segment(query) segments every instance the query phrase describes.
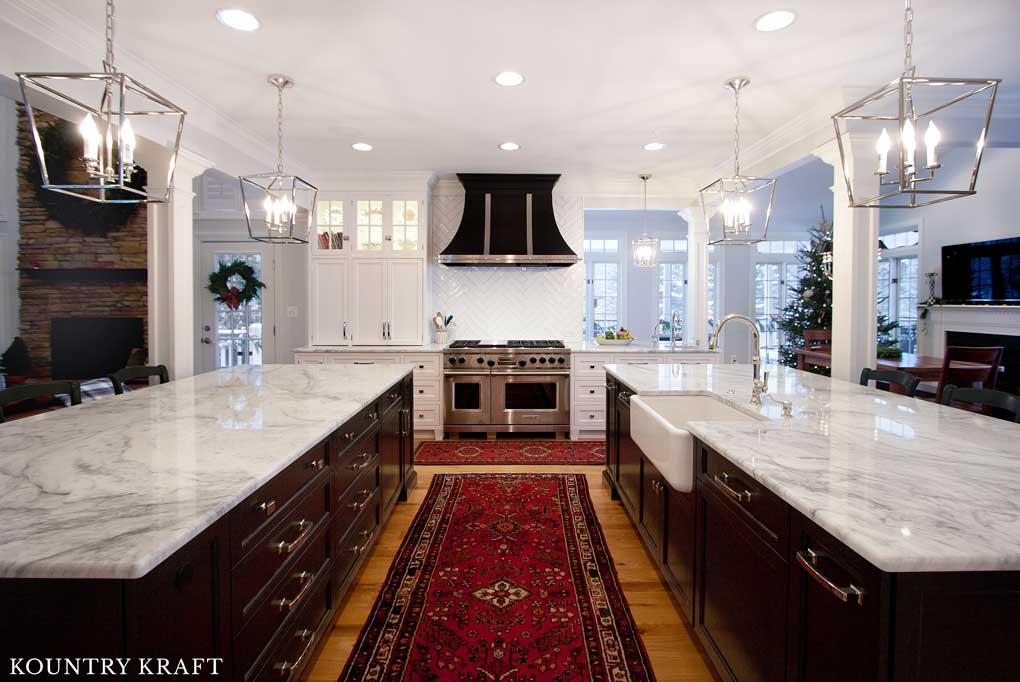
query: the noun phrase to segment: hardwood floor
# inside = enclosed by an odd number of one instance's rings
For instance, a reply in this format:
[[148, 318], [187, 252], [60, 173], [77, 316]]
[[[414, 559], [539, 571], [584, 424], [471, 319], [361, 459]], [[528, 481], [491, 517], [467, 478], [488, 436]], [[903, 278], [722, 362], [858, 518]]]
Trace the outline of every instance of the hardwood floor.
[[651, 662], [656, 678], [661, 682], [697, 682], [714, 680], [692, 632], [685, 625], [673, 600], [620, 504], [611, 500], [599, 466], [416, 466], [419, 481], [408, 502], [397, 505], [337, 616], [332, 630], [307, 679], [316, 682], [336, 682], [365, 622], [390, 565], [436, 473], [531, 472], [573, 472], [586, 474], [594, 507], [604, 531], [620, 580]]

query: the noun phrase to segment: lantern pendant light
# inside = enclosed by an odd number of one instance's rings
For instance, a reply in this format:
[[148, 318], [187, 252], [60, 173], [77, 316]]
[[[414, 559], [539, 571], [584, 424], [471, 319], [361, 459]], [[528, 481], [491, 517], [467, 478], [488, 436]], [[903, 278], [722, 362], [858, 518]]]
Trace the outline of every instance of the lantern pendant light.
[[[997, 90], [1000, 79], [938, 78], [916, 76], [912, 57], [914, 13], [911, 0], [904, 0], [904, 62], [901, 76], [834, 115], [833, 122], [851, 207], [915, 208], [975, 194], [977, 178]], [[874, 164], [866, 168], [854, 168], [854, 147], [874, 150]], [[939, 154], [939, 145], [944, 142], [955, 149]], [[945, 129], [934, 121], [937, 113]]]
[[[105, 55], [102, 72], [63, 72], [57, 73], [17, 72], [24, 107], [34, 143], [44, 188], [99, 203], [124, 204], [167, 201], [172, 184], [186, 111], [117, 69], [114, 63], [114, 27], [115, 9], [113, 0], [106, 0]], [[174, 137], [165, 185], [157, 196], [131, 181], [136, 171], [135, 156], [137, 141], [132, 120], [140, 121], [151, 116], [170, 120]], [[55, 166], [53, 162], [62, 157], [55, 149], [46, 149], [50, 145], [57, 146], [62, 140], [53, 141], [38, 125], [32, 103], [36, 88], [55, 98], [60, 106], [74, 112], [73, 116], [84, 114], [78, 125], [82, 150], [81, 156], [67, 168]]]
[[659, 249], [659, 238], [647, 235], [647, 182], [652, 176], [648, 174], [641, 174], [640, 178], [643, 182], [643, 191], [642, 236], [632, 241], [632, 253], [635, 267], [644, 267], [648, 268], [656, 266]]
[[277, 89], [277, 166], [274, 172], [239, 177], [246, 220], [250, 238], [261, 242], [287, 244], [307, 244], [318, 188], [299, 177], [285, 173], [283, 166], [283, 91], [294, 86], [294, 81], [285, 75], [273, 74], [268, 77], [267, 82]]
[[746, 77], [735, 77], [725, 82], [724, 86], [734, 94], [734, 174], [730, 177], [720, 178], [701, 190], [700, 195], [709, 235], [709, 244], [753, 244], [765, 240], [772, 209], [775, 186], [775, 178], [761, 178], [742, 175], [740, 165], [740, 91], [751, 83]]

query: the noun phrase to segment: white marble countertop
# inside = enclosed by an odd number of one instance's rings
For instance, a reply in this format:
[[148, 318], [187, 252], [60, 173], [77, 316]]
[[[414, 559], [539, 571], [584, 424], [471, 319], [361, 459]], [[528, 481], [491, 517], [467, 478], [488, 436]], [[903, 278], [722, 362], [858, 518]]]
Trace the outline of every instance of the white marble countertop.
[[404, 353], [429, 353], [440, 352], [445, 349], [447, 345], [435, 344], [427, 344], [418, 346], [306, 346], [295, 348], [291, 352], [298, 353], [348, 353], [371, 352]]
[[411, 364], [375, 365], [272, 365], [221, 370], [0, 425], [0, 578], [136, 578], [146, 574], [412, 370]]
[[608, 372], [642, 395], [710, 394], [737, 408], [766, 417], [767, 421], [693, 422], [688, 426], [693, 434], [880, 569], [890, 572], [1020, 570], [1020, 425], [782, 367], [768, 366], [770, 396], [793, 402], [793, 418], [783, 418], [781, 407], [766, 397], [763, 407], [750, 406], [751, 372], [750, 365], [607, 365]]
[[654, 345], [644, 342], [635, 341], [628, 345], [599, 345], [594, 342], [586, 342], [567, 344], [572, 353], [598, 353], [621, 354], [629, 353], [686, 354], [697, 354], [717, 353], [717, 351], [710, 351], [705, 347], [685, 346], [679, 344], [671, 351], [669, 342], [660, 342]]

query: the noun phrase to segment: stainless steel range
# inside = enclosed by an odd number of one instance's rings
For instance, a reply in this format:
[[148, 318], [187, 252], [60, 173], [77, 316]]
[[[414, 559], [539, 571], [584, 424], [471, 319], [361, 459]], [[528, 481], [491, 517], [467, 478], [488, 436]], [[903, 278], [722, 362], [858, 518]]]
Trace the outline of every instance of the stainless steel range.
[[453, 342], [444, 352], [444, 394], [445, 430], [452, 433], [467, 432], [553, 432], [565, 434], [569, 432], [570, 352], [561, 341], [539, 340], [464, 340]]

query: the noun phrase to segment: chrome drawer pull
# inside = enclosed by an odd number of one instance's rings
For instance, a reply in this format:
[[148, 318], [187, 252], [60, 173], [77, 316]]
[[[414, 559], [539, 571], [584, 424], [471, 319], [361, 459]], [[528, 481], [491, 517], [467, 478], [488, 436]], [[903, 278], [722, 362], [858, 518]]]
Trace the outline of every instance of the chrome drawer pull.
[[363, 509], [367, 505], [369, 501], [373, 496], [373, 490], [364, 489], [357, 494], [364, 495], [364, 499], [360, 502], [353, 502], [348, 505], [351, 509], [355, 510], [359, 510]]
[[272, 500], [264, 501], [257, 506], [257, 509], [263, 513], [267, 517], [271, 516], [276, 511], [277, 507], [277, 503], [275, 499]]
[[714, 476], [714, 482], [728, 495], [735, 500], [742, 503], [750, 503], [752, 495], [751, 491], [745, 489], [741, 492], [737, 491], [728, 484], [729, 476], [725, 473], [721, 473], [722, 479], [719, 474]]
[[299, 666], [311, 648], [314, 641], [314, 630], [303, 629], [294, 633], [294, 637], [302, 641], [308, 641], [308, 643], [303, 649], [299, 656], [292, 662], [287, 661], [275, 663], [273, 667], [283, 679], [290, 679], [294, 669]]
[[274, 550], [277, 554], [289, 554], [302, 545], [310, 533], [313, 525], [310, 521], [303, 519], [292, 524], [299, 529], [300, 533], [295, 539], [289, 542], [285, 541], [270, 543], [270, 548]]
[[376, 363], [374, 362], [366, 362], [356, 361], [352, 364], [357, 365], [373, 365]]
[[303, 571], [292, 576], [293, 579], [298, 581], [298, 584], [302, 586], [298, 593], [292, 598], [289, 599], [285, 597], [279, 599], [273, 600], [272, 605], [277, 607], [281, 611], [290, 611], [300, 604], [306, 596], [312, 585], [316, 574], [308, 571]]
[[305, 467], [312, 469], [321, 470], [325, 466], [324, 458], [317, 458], [306, 463]]
[[343, 437], [344, 439], [349, 441], [353, 439], [356, 433], [352, 432], [348, 432], [350, 433], [345, 433]]
[[370, 420], [376, 420], [378, 416], [377, 413], [373, 412], [367, 415]]
[[352, 546], [350, 550], [355, 556], [359, 556], [368, 548], [372, 541], [374, 536], [374, 528], [373, 530], [361, 531], [358, 535], [366, 538], [364, 543], [360, 546], [356, 545]]
[[819, 571], [817, 567], [818, 560], [826, 555], [809, 548], [805, 551], [797, 550], [796, 555], [798, 562], [813, 579], [841, 601], [847, 603], [852, 600], [859, 605], [863, 605], [863, 598], [865, 590], [852, 584], [847, 587], [841, 587], [837, 585]]
[[399, 393], [392, 393], [388, 396], [391, 400], [395, 400], [399, 398], [401, 394]]
[[349, 465], [349, 469], [353, 471], [360, 471], [368, 467], [373, 454], [371, 453], [362, 453], [352, 458], [362, 460], [360, 463], [356, 463]]

